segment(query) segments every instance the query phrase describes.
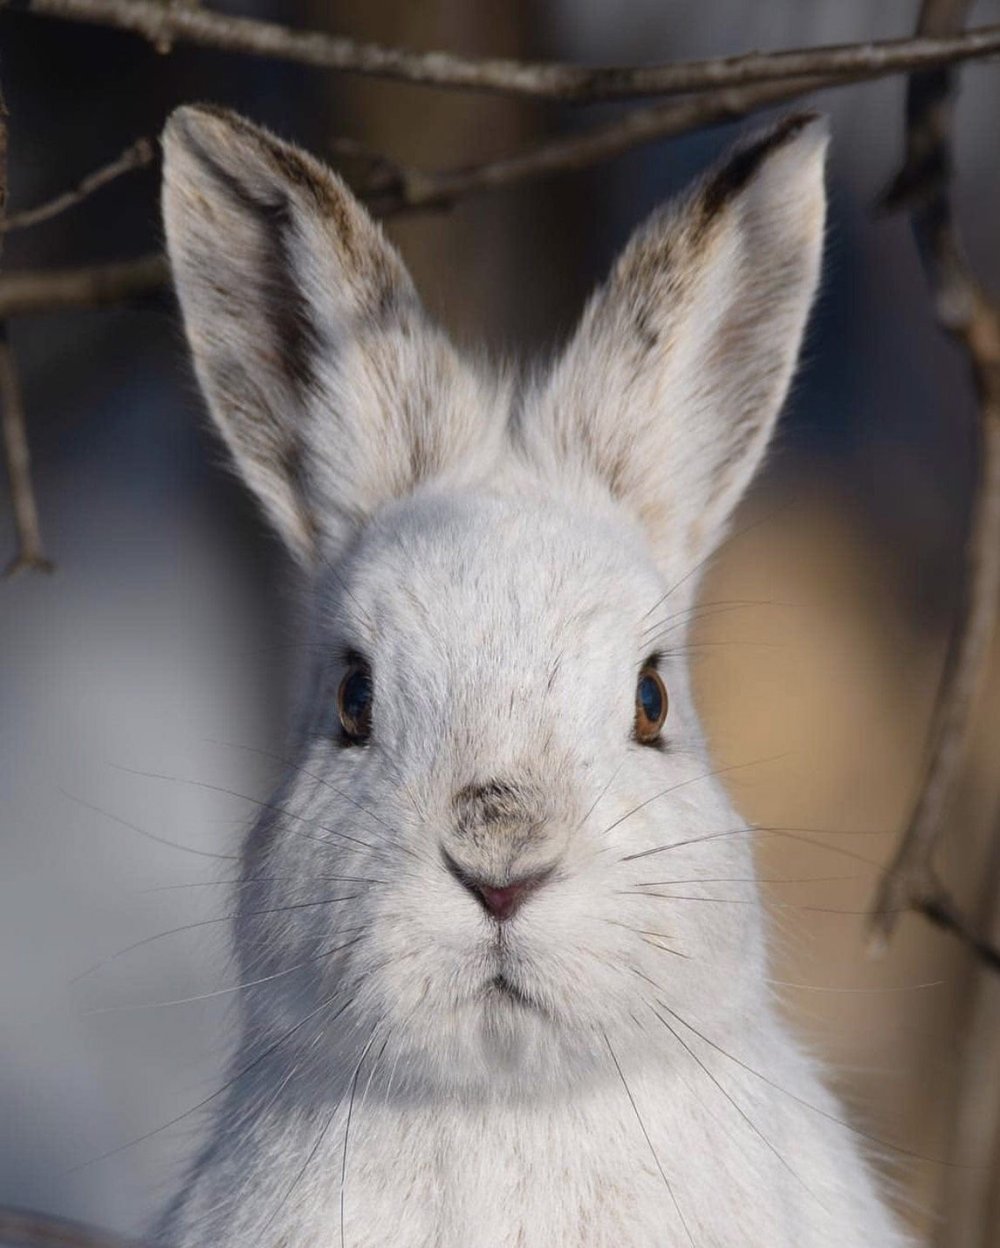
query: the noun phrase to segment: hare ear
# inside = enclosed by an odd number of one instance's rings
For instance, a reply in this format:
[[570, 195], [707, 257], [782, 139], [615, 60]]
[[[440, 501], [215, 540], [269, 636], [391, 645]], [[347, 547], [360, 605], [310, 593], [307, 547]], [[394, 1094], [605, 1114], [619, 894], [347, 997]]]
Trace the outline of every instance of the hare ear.
[[658, 212], [631, 240], [606, 283], [590, 301], [577, 332], [524, 415], [518, 431], [530, 456], [554, 475], [595, 477], [641, 519], [658, 558], [671, 574], [694, 566], [712, 550], [762, 457], [790, 383], [820, 268], [825, 209], [823, 158], [827, 142], [826, 125], [812, 114], [793, 116], [735, 149], [679, 203]]
[[460, 363], [447, 339], [427, 323], [402, 260], [338, 177], [303, 152], [225, 110], [185, 106], [173, 113], [164, 132], [164, 213], [168, 250], [195, 368], [210, 409], [240, 472], [296, 555], [307, 564], [336, 556], [355, 529], [384, 501], [403, 494], [483, 443], [482, 406], [467, 392], [478, 384]]

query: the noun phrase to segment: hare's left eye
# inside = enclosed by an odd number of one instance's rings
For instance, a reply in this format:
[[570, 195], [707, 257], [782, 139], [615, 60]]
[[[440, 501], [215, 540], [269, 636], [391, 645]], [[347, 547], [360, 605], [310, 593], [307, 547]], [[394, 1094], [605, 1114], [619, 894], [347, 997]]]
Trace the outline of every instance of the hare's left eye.
[[643, 744], [653, 743], [659, 736], [668, 711], [668, 701], [667, 692], [661, 677], [655, 667], [648, 665], [640, 672], [636, 689], [635, 732], [636, 739]]

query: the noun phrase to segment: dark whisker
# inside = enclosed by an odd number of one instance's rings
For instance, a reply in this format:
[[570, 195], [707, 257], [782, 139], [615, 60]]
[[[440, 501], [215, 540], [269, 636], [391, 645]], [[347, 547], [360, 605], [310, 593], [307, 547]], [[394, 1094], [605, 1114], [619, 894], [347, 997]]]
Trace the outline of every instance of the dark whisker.
[[[637, 928], [621, 921], [604, 918], [604, 922], [622, 928], [642, 937], [655, 938], [659, 941], [671, 939], [668, 934], [648, 929]], [[657, 944], [657, 948], [688, 960], [689, 955], [663, 944]]]
[[828, 1212], [825, 1205], [790, 1164], [739, 1103], [695, 1052], [663, 1016], [651, 1005], [650, 1010], [691, 1057], [749, 1127], [767, 1147], [785, 1169], [820, 1206]]
[[664, 1171], [625, 1077], [607, 1033], [601, 1032], [607, 1046], [616, 1070], [653, 1159], [690, 1244], [694, 1248], [694, 1242], [691, 1232], [672, 1187]]
[[[710, 1047], [748, 1073], [802, 1106], [876, 1145], [912, 1159], [932, 1164], [950, 1167], [952, 1163], [913, 1152], [859, 1129], [848, 1122], [795, 1094], [740, 1059], [712, 1040], [669, 1007], [664, 1001], [658, 999], [657, 1003], [679, 1023]], [[654, 987], [664, 990], [650, 980], [646, 980]]]
[[[803, 832], [813, 832], [818, 835], [831, 835], [838, 834], [833, 830], [784, 828], [772, 825], [746, 825], [713, 833], [707, 833], [677, 841], [664, 844], [623, 856], [618, 861], [623, 863], [638, 860], [672, 850], [740, 835], [772, 834], [858, 861], [879, 871], [883, 870], [882, 865], [855, 852], [809, 839]], [[844, 830], [843, 835], [855, 835]]]
[[575, 832], [579, 832], [586, 824], [617, 778], [625, 764], [624, 759], [615, 770], [607, 783], [603, 786], [598, 795], [582, 819], [576, 827]]
[[[345, 1201], [349, 1138], [350, 1129], [358, 1080], [362, 1066], [373, 1041], [377, 1030], [381, 1023], [381, 1018], [375, 1025], [356, 1066], [351, 1083], [348, 1111], [345, 1125], [340, 1190], [340, 1218], [341, 1248], [345, 1246]], [[373, 1066], [373, 1075], [388, 1043], [387, 1036]]]
[[606, 835], [652, 803], [669, 794], [691, 784], [742, 769], [778, 760], [788, 756], [784, 753], [711, 770], [675, 783], [636, 805], [629, 811], [604, 829], [602, 836]]

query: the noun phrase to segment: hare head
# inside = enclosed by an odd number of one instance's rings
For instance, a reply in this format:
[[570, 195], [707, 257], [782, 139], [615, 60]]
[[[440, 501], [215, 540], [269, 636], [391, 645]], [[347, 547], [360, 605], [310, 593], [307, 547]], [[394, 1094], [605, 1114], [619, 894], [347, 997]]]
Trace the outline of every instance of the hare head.
[[[400, 257], [338, 177], [301, 151], [222, 110], [181, 108], [165, 131], [165, 222], [174, 275], [198, 379], [238, 470], [307, 574], [310, 673], [293, 768], [247, 841], [238, 948], [246, 966], [275, 982], [247, 1003], [249, 1027], [302, 1018], [303, 984], [324, 1034], [309, 1033], [309, 1051], [341, 1059], [367, 1034], [393, 1057], [401, 1078], [436, 1087], [562, 1087], [614, 1052], [649, 1053], [668, 1039], [651, 1019], [658, 1001], [714, 1023], [716, 1035], [744, 1020], [762, 993], [765, 941], [749, 842], [702, 745], [682, 645], [699, 575], [764, 454], [792, 375], [818, 276], [823, 241], [825, 125], [810, 115], [794, 115], [739, 146], [679, 201], [656, 214], [633, 237], [552, 366], [524, 375], [465, 360], [426, 316]], [[705, 904], [699, 881], [730, 880], [741, 904]]]

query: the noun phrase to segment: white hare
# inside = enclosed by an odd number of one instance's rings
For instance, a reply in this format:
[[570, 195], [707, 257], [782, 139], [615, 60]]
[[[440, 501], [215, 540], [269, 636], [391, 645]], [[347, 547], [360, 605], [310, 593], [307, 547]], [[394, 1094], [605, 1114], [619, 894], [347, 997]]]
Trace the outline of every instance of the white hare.
[[767, 922], [753, 878], [752, 837], [732, 807], [703, 747], [681, 644], [701, 569], [764, 453], [791, 378], [821, 264], [826, 126], [810, 114], [790, 117], [738, 147], [677, 203], [656, 214], [633, 238], [552, 368], [526, 379], [465, 361], [425, 316], [400, 258], [339, 178], [304, 153], [223, 110], [181, 108], [166, 127], [164, 205], [169, 252], [199, 381], [237, 467], [306, 571], [313, 661], [292, 767], [246, 841], [235, 938], [244, 988], [242, 1034], [227, 1086], [216, 1095], [210, 1139], [156, 1233], [170, 1248], [834, 1248], [898, 1248], [907, 1241], [883, 1202], [855, 1133], [777, 1011], [768, 982]]

